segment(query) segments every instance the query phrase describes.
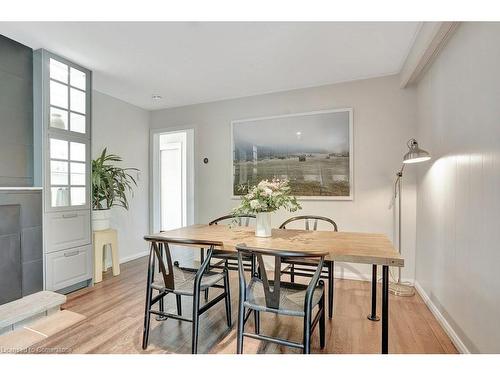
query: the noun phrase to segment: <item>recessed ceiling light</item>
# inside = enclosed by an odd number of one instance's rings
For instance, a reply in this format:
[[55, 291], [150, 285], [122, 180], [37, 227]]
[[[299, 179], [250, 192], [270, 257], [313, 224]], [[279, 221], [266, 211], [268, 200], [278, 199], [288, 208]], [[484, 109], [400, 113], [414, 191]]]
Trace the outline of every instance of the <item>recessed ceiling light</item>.
[[153, 94], [152, 97], [153, 100], [158, 100], [162, 99], [162, 96], [157, 94]]

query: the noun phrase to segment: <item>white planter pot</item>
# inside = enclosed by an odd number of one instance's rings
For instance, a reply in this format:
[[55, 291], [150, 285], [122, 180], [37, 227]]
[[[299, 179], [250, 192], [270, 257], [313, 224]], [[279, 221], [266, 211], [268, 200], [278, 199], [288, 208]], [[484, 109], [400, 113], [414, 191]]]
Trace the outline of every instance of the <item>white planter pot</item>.
[[110, 209], [106, 209], [102, 210], [93, 210], [92, 213], [92, 228], [94, 231], [105, 230], [110, 228], [110, 218], [111, 214]]
[[261, 213], [257, 213], [256, 216], [256, 226], [255, 235], [258, 237], [271, 237], [272, 233], [271, 226], [271, 213], [269, 212], [263, 212]]

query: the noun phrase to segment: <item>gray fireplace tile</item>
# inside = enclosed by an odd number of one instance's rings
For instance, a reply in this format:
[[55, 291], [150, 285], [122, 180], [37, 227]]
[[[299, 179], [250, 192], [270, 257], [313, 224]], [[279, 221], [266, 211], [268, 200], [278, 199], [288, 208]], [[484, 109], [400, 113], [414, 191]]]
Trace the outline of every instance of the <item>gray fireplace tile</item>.
[[31, 262], [23, 263], [22, 268], [22, 292], [24, 296], [43, 290], [43, 272], [42, 268], [43, 266], [43, 262], [41, 258], [40, 260]]
[[0, 207], [0, 235], [7, 235], [15, 233], [20, 233], [20, 205], [4, 205]]
[[43, 289], [43, 266], [42, 259], [43, 255], [42, 242], [42, 191], [6, 191], [0, 193], [0, 228], [5, 232], [16, 233], [9, 236], [0, 236], [0, 304], [19, 298], [24, 295], [36, 292]]
[[43, 255], [42, 232], [42, 226], [26, 228], [22, 228], [21, 237], [22, 261], [24, 263], [38, 260], [42, 259]]
[[10, 192], [0, 192], [0, 206], [4, 205], [19, 204], [21, 205], [21, 227], [26, 228], [40, 226], [42, 225], [42, 191], [18, 191], [16, 192], [12, 191]]
[[0, 236], [0, 305], [22, 297], [22, 279], [21, 262], [20, 239], [20, 234], [12, 234]]
[[19, 198], [22, 205], [21, 216], [21, 224], [22, 228], [35, 227], [42, 225], [42, 194], [40, 190], [35, 192], [27, 192], [20, 197]]

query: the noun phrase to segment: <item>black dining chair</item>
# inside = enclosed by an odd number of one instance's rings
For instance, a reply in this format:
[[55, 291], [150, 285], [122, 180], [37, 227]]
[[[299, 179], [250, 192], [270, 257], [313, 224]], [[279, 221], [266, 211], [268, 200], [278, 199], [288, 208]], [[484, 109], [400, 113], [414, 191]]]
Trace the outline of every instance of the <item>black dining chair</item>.
[[[306, 259], [299, 260], [291, 258], [284, 258], [283, 263], [289, 265], [281, 273], [289, 274], [291, 282], [294, 282], [296, 276], [312, 277], [316, 268], [315, 264], [311, 264], [310, 260]], [[324, 222], [331, 226], [336, 233], [338, 230], [337, 224], [331, 219], [323, 216], [307, 215], [303, 215], [290, 218], [281, 224], [279, 228], [282, 229], [287, 229], [286, 226], [294, 222], [303, 222], [305, 230], [317, 230], [318, 222]], [[329, 318], [331, 319], [333, 315], [334, 299], [334, 262], [330, 260], [325, 260], [325, 264], [320, 277], [328, 280], [328, 300]]]
[[[248, 337], [278, 344], [302, 349], [303, 353], [309, 354], [311, 346], [311, 335], [319, 322], [320, 340], [320, 346], [323, 350], [325, 343], [325, 317], [324, 286], [320, 276], [323, 265], [325, 253], [319, 252], [284, 251], [263, 249], [248, 247], [244, 244], [236, 245], [238, 251], [239, 301], [237, 336], [237, 353], [241, 354], [243, 350], [243, 338]], [[260, 312], [285, 315], [303, 318], [303, 337], [302, 342], [296, 342], [266, 335], [260, 332]], [[295, 260], [308, 259], [316, 263], [317, 268], [308, 285], [281, 281], [281, 273], [275, 271], [281, 269], [281, 262], [284, 257]], [[243, 262], [244, 256], [251, 256], [256, 258], [259, 266], [260, 274], [254, 273], [247, 285]], [[263, 256], [274, 257], [274, 278], [270, 280], [264, 263]], [[252, 311], [254, 312], [255, 326], [255, 333], [244, 332], [244, 326]], [[313, 309], [318, 306], [316, 315], [312, 317]]]
[[[221, 269], [225, 268], [232, 271], [238, 271], [238, 258], [236, 252], [231, 252], [215, 249], [211, 258], [218, 261], [209, 264], [209, 268]], [[243, 226], [248, 227], [256, 218], [256, 216], [251, 214], [233, 215], [229, 214], [217, 218], [209, 222], [209, 226], [221, 224]], [[255, 269], [255, 259], [250, 257], [244, 258], [244, 265], [246, 271], [253, 272]], [[201, 248], [200, 256], [201, 262], [203, 262], [205, 250]], [[209, 296], [209, 288], [205, 292], [205, 301], [207, 301]]]
[[[253, 225], [256, 218], [255, 215], [248, 214], [238, 215], [239, 216], [229, 215], [225, 215], [210, 221], [209, 226], [223, 224], [242, 226], [248, 227], [252, 223]], [[219, 263], [209, 266], [212, 268], [218, 268], [225, 267], [229, 270], [238, 271], [238, 256], [236, 252], [229, 252], [221, 250], [214, 250], [212, 258], [215, 259], [219, 259], [224, 261], [224, 266]], [[255, 265], [253, 257], [244, 257], [244, 264], [245, 270], [252, 272], [255, 270]]]
[[[220, 272], [214, 272], [207, 269], [217, 243], [211, 241], [161, 240], [146, 235], [145, 240], [152, 242], [149, 256], [147, 280], [143, 338], [142, 348], [147, 349], [149, 335], [151, 314], [167, 318], [175, 319], [192, 323], [192, 353], [197, 354], [199, 317], [205, 312], [220, 301], [225, 300], [227, 325], [231, 328], [231, 306], [228, 270], [224, 269]], [[182, 245], [209, 249], [204, 260], [198, 269], [182, 268], [177, 262], [173, 263], [171, 256], [169, 245]], [[193, 298], [192, 319], [182, 316], [181, 302], [181, 296], [189, 296]], [[164, 297], [170, 293], [176, 295], [177, 309], [177, 315], [165, 312], [164, 305]], [[215, 288], [224, 289], [221, 293], [200, 307], [200, 292], [207, 290], [209, 288]], [[161, 280], [155, 281], [155, 267], [157, 263], [161, 276]], [[157, 295], [153, 297], [153, 291], [157, 291]], [[158, 302], [158, 309], [153, 308]]]

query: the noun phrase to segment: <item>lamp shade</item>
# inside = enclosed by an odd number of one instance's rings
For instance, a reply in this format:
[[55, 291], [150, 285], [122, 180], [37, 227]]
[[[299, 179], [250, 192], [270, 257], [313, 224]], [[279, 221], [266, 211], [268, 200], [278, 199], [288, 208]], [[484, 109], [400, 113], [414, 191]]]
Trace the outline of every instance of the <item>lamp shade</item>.
[[414, 139], [412, 139], [408, 141], [407, 145], [409, 149], [409, 151], [404, 155], [403, 159], [403, 163], [407, 164], [412, 163], [416, 163], [426, 161], [431, 159], [430, 153], [420, 148], [417, 141]]

